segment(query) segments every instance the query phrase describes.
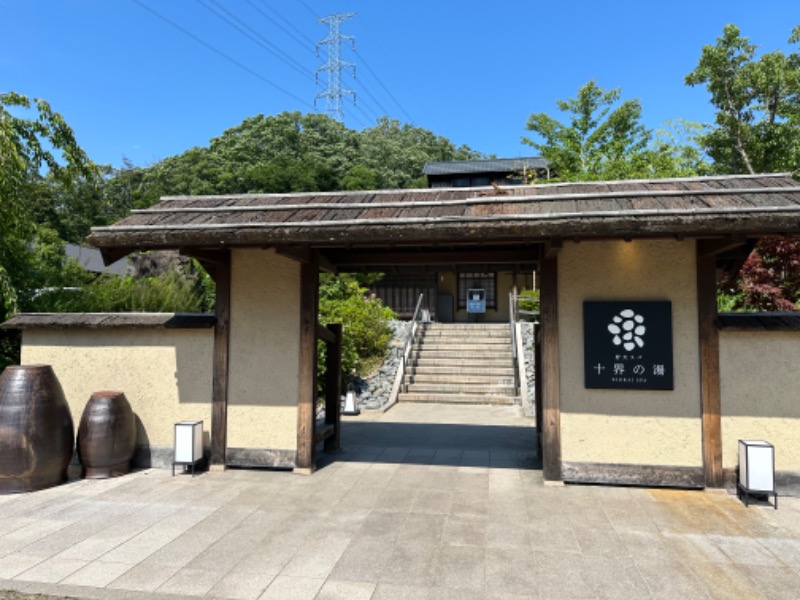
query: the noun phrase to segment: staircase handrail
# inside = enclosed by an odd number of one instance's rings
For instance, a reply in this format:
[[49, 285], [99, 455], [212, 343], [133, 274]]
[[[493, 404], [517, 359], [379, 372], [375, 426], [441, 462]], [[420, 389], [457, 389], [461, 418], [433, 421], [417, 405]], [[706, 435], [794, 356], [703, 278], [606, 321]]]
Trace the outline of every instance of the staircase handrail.
[[404, 348], [401, 356], [392, 390], [390, 394], [389, 400], [382, 410], [386, 410], [397, 402], [397, 398], [401, 391], [406, 387], [404, 384], [405, 372], [410, 356], [411, 351], [415, 342], [418, 329], [418, 322], [422, 316], [421, 308], [424, 298], [424, 292], [419, 297], [413, 316], [409, 324], [409, 330]]
[[519, 394], [520, 388], [519, 363], [519, 358], [517, 350], [517, 299], [517, 289], [515, 284], [509, 292], [509, 320], [511, 337], [512, 357], [514, 368], [515, 389], [517, 394]]

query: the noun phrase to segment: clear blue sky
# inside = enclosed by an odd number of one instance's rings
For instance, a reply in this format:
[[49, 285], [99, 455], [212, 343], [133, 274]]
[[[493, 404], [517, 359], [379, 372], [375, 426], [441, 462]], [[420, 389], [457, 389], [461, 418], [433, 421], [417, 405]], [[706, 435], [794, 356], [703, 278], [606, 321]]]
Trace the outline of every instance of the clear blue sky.
[[[339, 12], [356, 12], [356, 16], [342, 25], [342, 33], [355, 36], [356, 52], [344, 45], [341, 58], [356, 63], [356, 79], [343, 73], [343, 84], [357, 92], [357, 108], [345, 97], [345, 124], [357, 130], [370, 126], [382, 114], [418, 125], [481, 152], [509, 157], [535, 154], [533, 148], [520, 143], [528, 116], [535, 111], [557, 115], [556, 100], [573, 97], [580, 86], [593, 78], [604, 88], [622, 87], [623, 98], [640, 98], [646, 125], [655, 129], [668, 119], [712, 120], [706, 90], [684, 86], [683, 77], [695, 67], [703, 45], [714, 43], [726, 23], [735, 23], [763, 51], [793, 51], [786, 42], [793, 26], [800, 24], [800, 0], [696, 0], [600, 2], [461, 1], [309, 0], [205, 0], [0, 0], [0, 89], [47, 99], [75, 130], [79, 142], [96, 162], [120, 166], [124, 156], [140, 167], [204, 144], [249, 116], [293, 110], [314, 111], [314, 96], [324, 88], [314, 83], [314, 73], [324, 60], [315, 55], [314, 44], [329, 32], [316, 18]], [[238, 31], [208, 9], [214, 8], [238, 25]], [[154, 9], [172, 25], [142, 7]]]

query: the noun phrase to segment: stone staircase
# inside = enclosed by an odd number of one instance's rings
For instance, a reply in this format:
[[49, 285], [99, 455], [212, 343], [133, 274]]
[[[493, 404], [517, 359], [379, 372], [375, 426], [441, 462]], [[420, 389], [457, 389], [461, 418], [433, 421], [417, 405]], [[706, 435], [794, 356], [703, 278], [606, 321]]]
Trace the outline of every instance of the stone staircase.
[[509, 324], [452, 324], [431, 323], [422, 325], [405, 374], [405, 389], [399, 394], [398, 401], [404, 402], [511, 405], [518, 402], [516, 394]]

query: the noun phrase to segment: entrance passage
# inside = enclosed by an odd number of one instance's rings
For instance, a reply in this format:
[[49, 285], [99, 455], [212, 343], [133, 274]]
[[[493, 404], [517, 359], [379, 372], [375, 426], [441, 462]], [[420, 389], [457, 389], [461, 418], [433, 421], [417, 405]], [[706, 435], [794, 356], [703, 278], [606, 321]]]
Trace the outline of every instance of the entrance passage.
[[317, 467], [336, 462], [364, 462], [394, 464], [414, 464], [480, 468], [537, 469], [541, 468], [537, 451], [535, 421], [524, 416], [521, 407], [501, 405], [429, 404], [400, 402], [387, 412], [363, 411], [357, 417], [342, 417], [342, 452], [335, 454], [320, 454]]

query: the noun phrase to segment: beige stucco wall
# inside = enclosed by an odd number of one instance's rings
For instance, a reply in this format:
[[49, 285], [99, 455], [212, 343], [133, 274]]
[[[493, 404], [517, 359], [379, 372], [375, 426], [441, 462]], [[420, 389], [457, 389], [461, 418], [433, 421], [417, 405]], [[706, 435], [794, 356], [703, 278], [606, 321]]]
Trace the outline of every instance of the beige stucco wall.
[[296, 450], [297, 437], [297, 407], [299, 392], [300, 263], [279, 256], [273, 250], [241, 249], [232, 252], [231, 311], [229, 366], [228, 447]]
[[747, 331], [720, 331], [721, 407], [723, 468], [735, 469], [738, 463], [737, 448], [739, 439], [763, 439], [775, 445], [776, 470], [800, 471], [800, 369], [797, 364], [800, 359], [800, 332]]
[[174, 423], [184, 420], [203, 420], [206, 446], [210, 429], [212, 374], [213, 329], [196, 329], [28, 330], [23, 333], [22, 364], [51, 364], [63, 388], [77, 428], [86, 403], [93, 392], [103, 390], [119, 390], [124, 392], [137, 416], [137, 444], [172, 447], [174, 440]]
[[[566, 243], [558, 255], [558, 291], [562, 461], [676, 466], [702, 466], [698, 331], [695, 248], [694, 241], [635, 240], [631, 242], [617, 241]], [[672, 302], [674, 379], [675, 389], [671, 391], [594, 390], [584, 388], [583, 305], [584, 300], [668, 300]]]

